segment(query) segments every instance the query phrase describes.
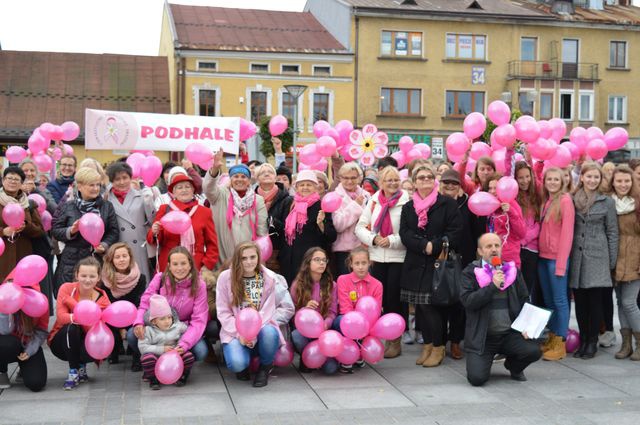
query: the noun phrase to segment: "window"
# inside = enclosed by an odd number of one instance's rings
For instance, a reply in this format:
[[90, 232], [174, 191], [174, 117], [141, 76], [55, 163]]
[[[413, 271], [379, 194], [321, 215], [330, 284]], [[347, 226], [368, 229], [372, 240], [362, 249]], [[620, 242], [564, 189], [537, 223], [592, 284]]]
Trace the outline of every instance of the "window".
[[577, 78], [578, 74], [578, 64], [579, 48], [579, 44], [578, 40], [572, 39], [563, 39], [562, 50], [562, 78]]
[[553, 112], [552, 108], [553, 102], [553, 93], [541, 93], [540, 98], [540, 119], [551, 119], [553, 116]]
[[414, 32], [382, 31], [381, 40], [381, 48], [380, 52], [381, 56], [404, 57], [422, 57], [422, 33]]
[[281, 65], [281, 73], [286, 74], [299, 74], [300, 72], [300, 66], [298, 65], [283, 65], [285, 64]]
[[472, 112], [479, 112], [484, 113], [484, 92], [452, 91], [446, 91], [446, 116], [451, 117], [463, 117]]
[[253, 73], [268, 73], [269, 71], [269, 66], [268, 64], [256, 63], [252, 63], [250, 66], [250, 71]]
[[580, 91], [579, 96], [579, 121], [594, 121], [594, 93], [592, 92]]
[[328, 121], [329, 115], [329, 94], [323, 93], [313, 93], [313, 123], [314, 123], [320, 120]]
[[616, 122], [625, 123], [627, 120], [627, 115], [626, 110], [627, 100], [626, 96], [609, 96], [608, 119], [609, 122]]
[[421, 89], [405, 89], [383, 88], [381, 92], [381, 114], [398, 115], [420, 115], [421, 93]]
[[532, 96], [527, 94], [530, 92], [525, 91], [519, 92], [519, 108], [523, 115], [528, 115], [533, 116], [534, 104], [533, 100], [529, 100]]
[[215, 104], [216, 104], [216, 90], [208, 90], [200, 89], [199, 92], [199, 116], [216, 116]]
[[197, 71], [213, 72], [217, 71], [217, 62], [213, 61], [197, 61]]
[[267, 92], [255, 91], [251, 93], [250, 102], [251, 121], [259, 125], [262, 119], [267, 113]]
[[331, 66], [324, 66], [314, 65], [313, 68], [313, 75], [316, 76], [330, 76], [331, 74]]
[[288, 119], [294, 120], [294, 116], [296, 103], [294, 98], [288, 92], [282, 92], [282, 114]]
[[610, 67], [615, 68], [626, 68], [626, 47], [627, 43], [623, 41], [611, 41], [610, 44]]
[[560, 119], [571, 120], [573, 119], [573, 93], [560, 93]]
[[482, 35], [454, 34], [446, 34], [446, 58], [453, 59], [485, 60], [486, 56], [486, 36]]
[[520, 45], [520, 61], [535, 61], [537, 57], [537, 38], [529, 37], [522, 37]]

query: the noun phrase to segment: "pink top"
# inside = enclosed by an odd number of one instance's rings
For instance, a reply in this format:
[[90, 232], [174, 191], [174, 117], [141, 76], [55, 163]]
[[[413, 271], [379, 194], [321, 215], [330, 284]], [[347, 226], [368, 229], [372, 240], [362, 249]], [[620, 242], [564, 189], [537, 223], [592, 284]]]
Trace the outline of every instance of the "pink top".
[[355, 228], [371, 195], [358, 186], [356, 193], [364, 197], [364, 201], [362, 205], [353, 200], [340, 183], [334, 191], [342, 197], [342, 203], [339, 209], [332, 213], [332, 221], [337, 233], [336, 241], [332, 245], [332, 252], [349, 252], [361, 244], [355, 233]]
[[[520, 251], [521, 243], [526, 234], [525, 222], [522, 215], [522, 211], [516, 200], [512, 200], [509, 204], [509, 211], [505, 214], [500, 208], [490, 216], [487, 222], [488, 231], [496, 233], [503, 239], [502, 254], [502, 258], [503, 262], [514, 261], [517, 267], [520, 268]], [[506, 241], [503, 240], [506, 235]]]
[[540, 223], [536, 220], [535, 213], [534, 209], [529, 209], [524, 217], [524, 219], [526, 230], [525, 237], [522, 239], [521, 244], [523, 248], [533, 252], [538, 252], [538, 241], [540, 230]]
[[554, 216], [550, 216], [548, 222], [545, 218], [546, 212], [552, 200], [546, 202], [543, 209], [543, 216], [541, 220], [541, 228], [539, 238], [539, 257], [547, 259], [556, 260], [556, 265], [555, 276], [563, 276], [566, 274], [567, 262], [571, 251], [575, 221], [575, 208], [570, 195], [565, 193], [561, 196], [560, 205], [561, 218], [558, 222]]
[[[337, 289], [337, 285], [334, 281], [333, 289], [331, 293], [331, 302], [326, 316], [324, 317], [325, 321], [325, 328], [328, 329], [330, 328], [334, 320], [337, 315], [338, 307]], [[311, 299], [321, 304], [320, 286], [320, 282], [315, 282], [312, 289], [311, 295]], [[291, 286], [290, 291], [291, 297], [295, 306], [297, 302], [297, 295], [296, 291], [297, 285], [297, 281], [294, 281]]]
[[373, 277], [369, 274], [362, 280], [353, 273], [340, 276], [337, 281], [337, 286], [339, 309], [339, 314], [345, 314], [354, 310], [358, 299], [364, 296], [373, 296], [381, 306], [382, 304], [383, 287], [381, 282]]

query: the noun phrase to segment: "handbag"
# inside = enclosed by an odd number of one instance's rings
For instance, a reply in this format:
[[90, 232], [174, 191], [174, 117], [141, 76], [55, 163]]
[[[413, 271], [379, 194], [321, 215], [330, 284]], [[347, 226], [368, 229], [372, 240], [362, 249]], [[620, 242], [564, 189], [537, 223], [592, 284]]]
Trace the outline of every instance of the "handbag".
[[432, 285], [431, 304], [438, 306], [448, 306], [459, 302], [460, 292], [459, 287], [462, 271], [461, 260], [460, 255], [449, 249], [449, 242], [446, 236], [443, 240], [443, 249], [439, 256], [436, 260], [434, 266]]

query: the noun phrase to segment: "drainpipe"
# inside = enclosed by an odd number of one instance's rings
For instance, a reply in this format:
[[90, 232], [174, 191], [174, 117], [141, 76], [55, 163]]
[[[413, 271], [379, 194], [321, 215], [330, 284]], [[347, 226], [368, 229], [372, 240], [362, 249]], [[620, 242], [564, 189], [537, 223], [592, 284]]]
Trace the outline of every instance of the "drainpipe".
[[359, 73], [359, 68], [358, 64], [359, 60], [359, 54], [358, 50], [359, 44], [359, 16], [355, 16], [355, 47], [354, 45], [355, 60], [354, 64], [355, 68], [354, 79], [354, 121], [353, 123], [354, 127], [358, 127], [358, 85], [359, 81], [358, 77]]

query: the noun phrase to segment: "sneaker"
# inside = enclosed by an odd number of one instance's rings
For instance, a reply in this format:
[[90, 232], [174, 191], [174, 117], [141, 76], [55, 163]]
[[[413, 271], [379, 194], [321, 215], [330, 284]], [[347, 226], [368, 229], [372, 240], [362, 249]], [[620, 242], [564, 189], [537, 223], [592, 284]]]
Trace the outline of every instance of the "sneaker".
[[410, 331], [405, 331], [403, 334], [402, 339], [402, 343], [405, 344], [410, 345], [414, 344], [414, 340], [410, 333]]
[[149, 381], [149, 386], [151, 390], [158, 390], [160, 389], [160, 385], [159, 381], [155, 378], [151, 378]]
[[1, 373], [0, 374], [0, 389], [7, 389], [11, 387], [10, 381], [7, 373], [5, 372]]
[[497, 363], [504, 362], [506, 358], [506, 355], [502, 354], [495, 354], [493, 359], [493, 363]]
[[366, 364], [364, 360], [360, 359], [354, 363], [354, 367], [359, 368], [363, 368]]
[[415, 340], [417, 344], [423, 345], [424, 343], [424, 341], [423, 336], [421, 331], [415, 331]]
[[79, 378], [78, 371], [75, 369], [70, 369], [69, 372], [67, 380], [64, 381], [63, 388], [65, 390], [71, 390], [75, 388], [79, 385]]
[[616, 336], [614, 332], [611, 331], [607, 331], [602, 334], [598, 337], [598, 342], [601, 347], [610, 347], [616, 344]]
[[340, 365], [339, 371], [344, 374], [353, 374], [353, 365], [349, 365], [341, 364]]
[[86, 364], [81, 364], [78, 370], [78, 382], [81, 383], [85, 383], [89, 381], [89, 378], [86, 369]]

